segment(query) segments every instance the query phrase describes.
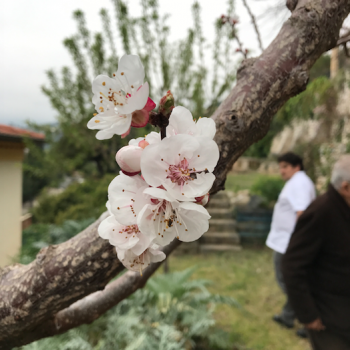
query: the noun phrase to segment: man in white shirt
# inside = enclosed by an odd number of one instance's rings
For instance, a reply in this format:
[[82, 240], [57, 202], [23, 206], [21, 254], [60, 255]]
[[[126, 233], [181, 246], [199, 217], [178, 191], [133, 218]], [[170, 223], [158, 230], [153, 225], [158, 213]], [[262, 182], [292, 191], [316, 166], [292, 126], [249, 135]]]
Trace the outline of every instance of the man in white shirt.
[[[286, 289], [281, 269], [281, 262], [283, 255], [287, 249], [291, 235], [293, 232], [298, 218], [316, 197], [315, 188], [312, 180], [308, 177], [304, 171], [303, 162], [301, 158], [297, 155], [290, 152], [278, 157], [279, 168], [281, 176], [286, 183], [281, 192], [274, 208], [270, 233], [267, 238], [266, 245], [270, 248], [274, 250], [274, 263], [277, 282], [286, 295]], [[287, 300], [280, 314], [274, 316], [273, 320], [288, 328], [294, 328], [294, 323], [295, 315], [287, 296]], [[302, 331], [299, 335], [303, 336]]]

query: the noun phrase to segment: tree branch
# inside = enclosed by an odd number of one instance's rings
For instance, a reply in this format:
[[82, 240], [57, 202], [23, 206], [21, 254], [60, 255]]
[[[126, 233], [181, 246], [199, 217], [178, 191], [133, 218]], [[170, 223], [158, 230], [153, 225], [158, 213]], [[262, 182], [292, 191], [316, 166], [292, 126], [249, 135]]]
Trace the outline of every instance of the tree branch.
[[[40, 328], [41, 338], [60, 334], [78, 326], [91, 323], [102, 315], [107, 311], [132, 294], [137, 290], [144, 287], [147, 281], [160, 266], [162, 262], [150, 264], [151, 265], [143, 271], [142, 275], [133, 271], [129, 271], [116, 280], [108, 284], [103, 291], [98, 291], [74, 303], [66, 309], [60, 311]], [[162, 250], [167, 256], [181, 244], [180, 240], [175, 240]]]
[[[16, 264], [0, 270], [0, 349], [10, 349], [56, 333], [80, 323], [84, 316], [83, 305], [90, 309], [93, 318], [143, 285], [149, 276], [145, 274], [144, 280], [128, 273], [116, 281], [102, 293], [94, 294], [74, 304], [77, 301], [99, 290], [103, 290], [108, 282], [123, 269], [112, 246], [98, 236], [97, 228], [103, 216], [87, 229], [68, 241], [59, 245], [46, 248], [39, 252], [35, 261], [26, 266]], [[327, 0], [300, 0], [276, 38], [260, 57], [244, 60], [237, 74], [237, 84], [213, 116], [217, 126], [217, 133], [215, 139], [219, 146], [221, 154], [215, 173], [217, 177], [211, 193], [215, 193], [224, 187], [227, 172], [231, 169], [234, 162], [250, 145], [263, 137], [268, 130], [273, 115], [288, 99], [304, 90], [307, 83], [309, 70], [321, 54], [336, 45], [340, 28], [350, 9], [350, 0], [331, 1]], [[118, 293], [111, 302], [114, 285]]]
[[41, 250], [34, 261], [28, 265], [16, 264], [0, 269], [0, 349], [11, 349], [15, 346], [23, 345], [44, 337], [39, 330], [58, 312], [66, 308], [76, 301], [98, 290], [103, 290], [106, 284], [125, 267], [117, 259], [114, 247], [110, 245], [108, 241], [101, 239], [97, 233], [97, 229], [100, 223], [106, 215], [106, 212], [94, 223], [81, 233], [66, 242], [56, 246], [50, 246]]
[[335, 2], [330, 2], [326, 0], [299, 0], [291, 16], [283, 25], [278, 35], [261, 56], [244, 60], [237, 73], [237, 84], [225, 100], [216, 111], [213, 116], [217, 126], [217, 133], [215, 139], [221, 152], [219, 161], [214, 172], [216, 178], [211, 193], [224, 189], [226, 175], [236, 161], [250, 145], [264, 137], [268, 130], [273, 116], [289, 98], [296, 95], [305, 89], [309, 78], [309, 70], [319, 57], [325, 52], [334, 47], [337, 41], [340, 28], [350, 9], [350, 2], [346, 0]]
[[258, 28], [255, 17], [250, 8], [247, 2], [247, 0], [242, 0], [244, 5], [246, 8], [250, 17], [257, 36], [258, 41], [260, 50], [263, 52], [263, 46], [259, 29]]
[[286, 2], [286, 6], [292, 13], [296, 7], [298, 3], [298, 0], [287, 0]]
[[340, 37], [337, 42], [336, 45], [337, 46], [345, 45], [348, 42], [350, 42], [350, 30], [349, 32]]
[[346, 44], [343, 44], [343, 47], [346, 57], [350, 58], [350, 54]]

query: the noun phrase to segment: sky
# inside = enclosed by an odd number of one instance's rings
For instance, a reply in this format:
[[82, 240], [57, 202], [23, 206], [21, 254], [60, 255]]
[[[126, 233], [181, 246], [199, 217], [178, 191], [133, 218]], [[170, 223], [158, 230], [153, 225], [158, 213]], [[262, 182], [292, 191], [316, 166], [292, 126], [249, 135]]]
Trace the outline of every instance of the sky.
[[[0, 103], [1, 107], [0, 118], [0, 123], [24, 127], [26, 119], [38, 123], [53, 123], [57, 114], [50, 104], [49, 100], [41, 91], [41, 86], [47, 84], [46, 71], [51, 68], [58, 70], [63, 66], [73, 66], [70, 56], [62, 44], [63, 40], [76, 32], [76, 24], [72, 17], [73, 10], [80, 9], [85, 13], [88, 27], [92, 32], [101, 31], [101, 23], [98, 13], [101, 8], [106, 8], [112, 10], [112, 4], [110, 0], [62, 0], [58, 1], [38, 0], [15, 0], [11, 1], [1, 1], [0, 8]], [[185, 37], [188, 29], [192, 24], [191, 0], [159, 0], [160, 14], [170, 13], [169, 23], [171, 29], [170, 40], [175, 41]], [[201, 0], [202, 12], [202, 22], [204, 35], [208, 42], [212, 42], [214, 38], [214, 21], [227, 11], [227, 0]], [[258, 55], [259, 52], [256, 35], [250, 22], [250, 18], [242, 4], [242, 0], [236, 0], [236, 13], [240, 21], [239, 28], [241, 40]], [[259, 20], [264, 48], [273, 40], [281, 26], [281, 22], [273, 15], [267, 20]], [[258, 18], [271, 6], [280, 0], [248, 0], [252, 10]], [[131, 16], [137, 16], [142, 12], [138, 0], [126, 0], [130, 6]], [[288, 12], [284, 11], [284, 17], [288, 17]]]

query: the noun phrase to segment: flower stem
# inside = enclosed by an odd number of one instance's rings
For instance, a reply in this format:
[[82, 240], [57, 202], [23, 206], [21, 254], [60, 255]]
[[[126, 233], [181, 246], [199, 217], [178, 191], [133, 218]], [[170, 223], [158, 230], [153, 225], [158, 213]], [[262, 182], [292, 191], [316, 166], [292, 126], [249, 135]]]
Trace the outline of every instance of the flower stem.
[[160, 129], [161, 139], [164, 139], [166, 136], [166, 127], [161, 127]]

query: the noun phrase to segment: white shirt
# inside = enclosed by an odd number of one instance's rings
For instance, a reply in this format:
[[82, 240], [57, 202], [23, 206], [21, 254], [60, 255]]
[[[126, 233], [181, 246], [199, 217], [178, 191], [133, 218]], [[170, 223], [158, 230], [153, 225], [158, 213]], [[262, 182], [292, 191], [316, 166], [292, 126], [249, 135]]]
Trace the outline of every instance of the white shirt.
[[316, 196], [314, 184], [304, 171], [299, 171], [293, 175], [291, 179], [287, 181], [280, 194], [277, 202], [274, 208], [270, 233], [267, 238], [266, 245], [272, 249], [282, 254], [286, 252], [292, 232], [293, 234], [297, 219], [297, 212], [305, 210], [315, 198]]

